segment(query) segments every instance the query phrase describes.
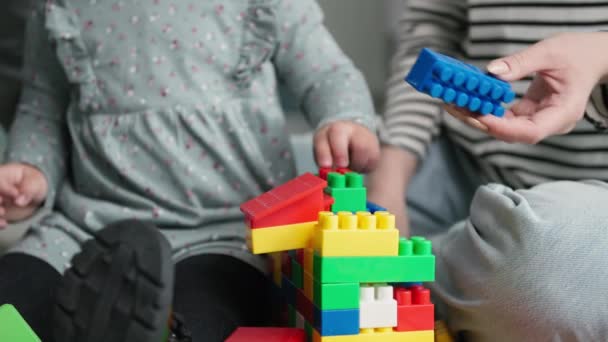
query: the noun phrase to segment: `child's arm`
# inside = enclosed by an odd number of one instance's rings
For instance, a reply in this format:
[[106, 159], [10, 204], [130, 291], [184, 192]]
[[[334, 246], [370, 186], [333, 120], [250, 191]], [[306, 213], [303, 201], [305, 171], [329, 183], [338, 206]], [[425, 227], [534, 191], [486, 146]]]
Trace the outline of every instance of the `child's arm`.
[[[486, 126], [484, 130], [499, 139], [512, 142], [536, 143], [551, 135], [565, 134], [572, 130], [585, 113], [592, 115], [595, 122], [604, 128], [608, 127], [608, 115], [603, 97], [597, 104], [588, 100], [594, 88], [608, 73], [608, 61], [605, 57], [608, 53], [608, 33], [602, 32], [593, 33], [569, 33], [551, 37], [531, 46], [520, 52], [491, 62], [488, 66], [488, 70], [507, 81], [515, 81], [535, 72], [535, 77], [522, 99], [512, 106], [503, 119], [487, 116], [477, 117], [478, 122]], [[451, 113], [462, 116], [469, 116], [472, 114], [455, 108], [450, 108]]]
[[318, 129], [315, 136], [315, 151], [317, 162], [321, 167], [337, 166], [342, 167], [349, 166], [354, 169], [364, 171], [371, 169], [377, 160], [379, 150], [375, 132], [375, 113], [371, 97], [364, 78], [342, 51], [322, 23], [322, 13], [315, 1], [306, 0], [280, 1], [276, 20], [280, 39], [274, 58], [279, 75], [293, 92], [299, 105], [303, 109], [312, 125]]
[[[13, 185], [24, 195], [26, 200], [17, 201], [20, 207], [28, 207], [46, 200], [48, 207], [53, 204], [55, 192], [65, 175], [65, 165], [67, 161], [65, 112], [68, 100], [68, 82], [49, 41], [49, 34], [45, 27], [46, 11], [52, 11], [53, 5], [44, 6], [45, 2], [41, 2], [29, 19], [25, 37], [23, 85], [15, 120], [10, 131], [7, 152], [7, 161], [13, 165], [2, 165], [2, 171], [6, 173], [14, 169], [20, 177], [14, 177], [15, 181]], [[46, 181], [37, 179], [43, 175]], [[5, 199], [7, 194], [2, 194]], [[10, 213], [6, 214], [10, 218]]]
[[426, 47], [453, 56], [461, 55], [461, 43], [467, 30], [466, 13], [466, 0], [410, 0], [405, 2], [396, 40], [398, 45], [392, 60], [386, 95], [387, 99], [383, 123], [380, 129], [380, 136], [383, 146], [379, 166], [368, 178], [368, 192], [370, 200], [388, 208], [396, 216], [397, 224], [403, 234], [407, 234], [409, 225], [405, 209], [405, 192], [419, 161], [423, 159], [434, 136], [438, 134], [442, 109], [440, 101], [418, 92], [403, 80], [413, 65], [421, 48]]

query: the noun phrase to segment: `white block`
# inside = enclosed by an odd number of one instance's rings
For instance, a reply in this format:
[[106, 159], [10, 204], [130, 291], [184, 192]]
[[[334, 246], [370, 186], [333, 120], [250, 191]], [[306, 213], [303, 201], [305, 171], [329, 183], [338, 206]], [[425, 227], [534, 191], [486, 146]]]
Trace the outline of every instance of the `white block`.
[[295, 324], [295, 328], [305, 329], [305, 318], [300, 313], [296, 311]]
[[362, 285], [360, 288], [360, 329], [371, 328], [397, 327], [397, 301], [393, 297], [393, 290], [392, 286], [383, 285], [369, 286]]

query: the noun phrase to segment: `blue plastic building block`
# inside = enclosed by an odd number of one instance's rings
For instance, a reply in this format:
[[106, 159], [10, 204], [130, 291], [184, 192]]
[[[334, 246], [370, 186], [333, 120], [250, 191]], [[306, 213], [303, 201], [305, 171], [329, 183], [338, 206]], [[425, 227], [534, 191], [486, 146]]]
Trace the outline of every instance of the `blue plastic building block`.
[[359, 333], [359, 309], [333, 310], [319, 310], [316, 306], [314, 309], [314, 326], [320, 334], [322, 336], [351, 335], [355, 335]]
[[368, 201], [366, 203], [367, 211], [373, 214], [374, 213], [377, 211], [387, 211], [387, 209], [380, 206], [372, 202]]
[[509, 83], [500, 80], [472, 65], [461, 62], [453, 58], [435, 52], [424, 47], [420, 53], [416, 62], [405, 79], [412, 86], [419, 91], [441, 99], [446, 103], [455, 105], [483, 115], [491, 113], [499, 117], [503, 116], [505, 111], [501, 103], [509, 103], [514, 99], [515, 95]]

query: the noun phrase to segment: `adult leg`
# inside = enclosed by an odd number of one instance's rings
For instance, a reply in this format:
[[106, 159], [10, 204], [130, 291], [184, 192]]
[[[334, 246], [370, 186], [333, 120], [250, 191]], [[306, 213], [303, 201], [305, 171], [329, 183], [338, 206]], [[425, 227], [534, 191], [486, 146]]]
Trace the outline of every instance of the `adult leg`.
[[445, 136], [441, 136], [432, 143], [426, 156], [409, 185], [407, 191], [407, 203], [412, 235], [421, 235], [427, 237], [434, 234], [445, 232], [453, 224], [468, 217], [469, 206], [476, 189], [480, 184], [478, 173], [464, 153]]
[[238, 326], [264, 326], [269, 324], [272, 320], [274, 293], [271, 281], [261, 272], [243, 261], [227, 255], [213, 254], [203, 254], [187, 258], [177, 263], [176, 268], [176, 274], [174, 304], [174, 310], [184, 317], [186, 327], [191, 331], [194, 342], [216, 342], [224, 341]]
[[608, 339], [608, 299], [605, 295], [608, 285], [608, 269], [605, 265], [608, 255], [608, 184], [595, 181], [584, 182], [557, 182], [544, 184], [528, 190], [515, 191], [502, 185], [481, 186], [472, 201], [470, 218], [452, 227], [448, 232], [433, 239], [437, 265], [436, 282], [432, 284], [433, 291], [446, 305], [451, 328], [464, 334], [471, 341], [604, 341]]
[[30, 326], [43, 341], [52, 341], [51, 335], [52, 327], [50, 318], [54, 304], [55, 292], [61, 278], [60, 273], [43, 260], [23, 253], [10, 253], [0, 258], [0, 304], [13, 304]]

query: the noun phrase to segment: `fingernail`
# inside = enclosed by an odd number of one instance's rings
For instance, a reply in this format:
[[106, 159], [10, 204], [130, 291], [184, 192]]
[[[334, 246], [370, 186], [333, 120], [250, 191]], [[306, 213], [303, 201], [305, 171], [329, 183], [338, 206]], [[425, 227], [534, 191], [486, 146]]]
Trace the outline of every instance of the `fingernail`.
[[29, 200], [29, 198], [25, 195], [21, 195], [16, 199], [15, 203], [19, 206], [22, 206], [27, 204]]
[[510, 70], [509, 66], [504, 61], [500, 60], [495, 60], [488, 64], [487, 69], [490, 73], [500, 75], [498, 74], [503, 74], [509, 72]]
[[488, 127], [476, 119], [470, 117], [466, 117], [468, 118], [465, 118], [465, 122], [469, 125], [473, 127], [482, 131], [486, 132], [488, 131]]
[[318, 162], [319, 166], [320, 167], [324, 168], [328, 168], [331, 167], [331, 160], [328, 158], [320, 158]]

